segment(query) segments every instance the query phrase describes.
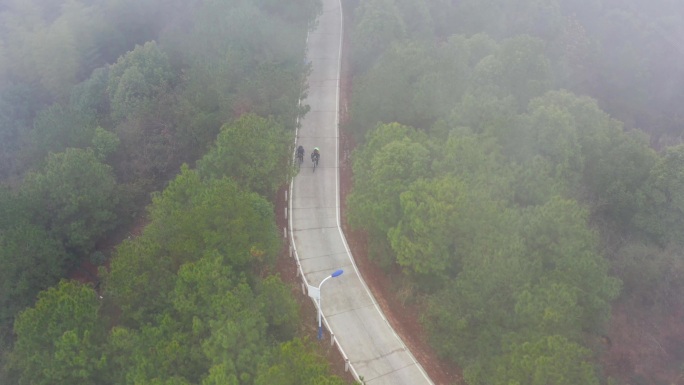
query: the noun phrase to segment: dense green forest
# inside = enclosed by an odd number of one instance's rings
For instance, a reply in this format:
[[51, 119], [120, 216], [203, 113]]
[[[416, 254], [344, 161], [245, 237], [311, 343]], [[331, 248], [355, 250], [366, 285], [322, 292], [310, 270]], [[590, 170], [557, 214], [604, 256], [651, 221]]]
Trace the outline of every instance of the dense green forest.
[[[303, 93], [305, 35], [320, 7], [316, 0], [170, 0], [11, 0], [0, 5], [0, 379], [2, 384], [342, 384], [298, 332], [298, 310], [287, 286], [271, 271], [280, 242], [275, 230], [272, 201], [275, 189], [292, 175], [288, 163], [295, 119], [305, 111], [296, 103]], [[353, 155], [355, 186], [349, 198], [349, 222], [370, 234], [370, 254], [380, 265], [401, 267], [410, 301], [426, 303], [423, 322], [438, 353], [463, 369], [468, 384], [667, 384], [682, 370], [684, 341], [663, 348], [671, 359], [649, 372], [623, 372], [613, 379], [601, 365], [612, 307], [629, 309], [631, 317], [665, 317], [683, 312], [684, 161], [680, 106], [684, 96], [684, 10], [676, 1], [614, 0], [363, 0], [346, 4], [352, 9], [351, 52], [353, 83], [349, 128], [361, 145]], [[85, 261], [100, 264], [111, 260], [97, 287], [67, 280], [69, 272]], [[142, 236], [123, 241], [107, 256], [100, 247], [140, 218], [147, 219]]]
[[[276, 231], [273, 206], [276, 189], [293, 175], [289, 162], [296, 120], [305, 111], [298, 105], [308, 68], [303, 61], [306, 35], [321, 7], [317, 1], [228, 0], [194, 1], [126, 0], [83, 0], [79, 1], [15, 0], [0, 5], [0, 279], [0, 384], [340, 384], [344, 381], [330, 374], [326, 362], [301, 335], [298, 308], [289, 288], [272, 272], [281, 244]], [[69, 280], [70, 273], [84, 262], [103, 265], [97, 286]], [[111, 252], [101, 246], [121, 238], [134, 223], [146, 224], [140, 236], [122, 240]]]
[[353, 154], [354, 187], [348, 198], [350, 224], [368, 233], [370, 257], [382, 266], [403, 271], [399, 291], [410, 301], [426, 304], [422, 319], [435, 349], [446, 359], [463, 368], [465, 380], [471, 385], [526, 384], [670, 384], [681, 376], [684, 341], [672, 337], [656, 361], [639, 361], [640, 373], [627, 366], [607, 374], [600, 362], [611, 341], [606, 338], [612, 307], [619, 304], [635, 318], [647, 315], [653, 323], [684, 311], [684, 288], [680, 278], [684, 272], [684, 145], [679, 144], [684, 124], [680, 110], [684, 97], [684, 29], [684, 8], [675, 1], [548, 0], [534, 1], [363, 0], [351, 4], [350, 61], [353, 76], [348, 128], [360, 144]]

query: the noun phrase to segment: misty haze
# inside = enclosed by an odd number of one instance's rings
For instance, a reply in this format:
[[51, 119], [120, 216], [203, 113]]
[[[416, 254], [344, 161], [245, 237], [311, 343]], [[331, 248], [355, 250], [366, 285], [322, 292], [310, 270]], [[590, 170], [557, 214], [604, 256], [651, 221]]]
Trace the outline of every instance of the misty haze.
[[[485, 385], [684, 384], [684, 4], [673, 0], [6, 0], [0, 2], [0, 384], [255, 384], [384, 384], [390, 381], [363, 371], [369, 357], [352, 355], [331, 329], [320, 341], [315, 306], [303, 293], [300, 260], [290, 257], [298, 228], [328, 234], [340, 225], [359, 270], [387, 320], [434, 384]], [[327, 30], [331, 9], [343, 15], [343, 39], [330, 37], [319, 45], [341, 54], [340, 62], [321, 56], [310, 36]], [[315, 216], [292, 224], [293, 198], [305, 209], [341, 209], [337, 225]], [[316, 170], [309, 156], [314, 147], [322, 149]], [[294, 159], [296, 146], [307, 147], [301, 165]], [[326, 194], [335, 204], [313, 200], [319, 190]], [[350, 286], [350, 270], [333, 282]], [[327, 94], [313, 88], [332, 84]]]

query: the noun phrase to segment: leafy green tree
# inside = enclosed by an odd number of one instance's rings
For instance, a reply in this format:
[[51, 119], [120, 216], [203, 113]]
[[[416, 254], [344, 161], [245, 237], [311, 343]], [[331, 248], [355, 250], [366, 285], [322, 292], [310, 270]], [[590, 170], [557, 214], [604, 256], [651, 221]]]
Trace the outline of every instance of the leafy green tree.
[[8, 48], [8, 54], [12, 59], [9, 70], [24, 81], [31, 82], [39, 82], [48, 91], [50, 96], [63, 101], [67, 99], [72, 86], [89, 75], [92, 70], [104, 64], [108, 60], [113, 61], [122, 51], [111, 57], [103, 57], [102, 52], [109, 49], [104, 47], [110, 23], [102, 10], [102, 5], [86, 4], [82, 2], [59, 2], [52, 4], [33, 4], [27, 2], [19, 6], [12, 6], [3, 13], [4, 19], [8, 21], [9, 29], [8, 41], [18, 40], [17, 44], [11, 43]]
[[[530, 111], [527, 115], [521, 116], [517, 125], [521, 127], [520, 131], [516, 130], [506, 137], [502, 141], [509, 151], [516, 151], [515, 158], [520, 159], [520, 163], [527, 163], [525, 158], [529, 154], [537, 154], [548, 161], [551, 167], [551, 177], [557, 180], [562, 181], [569, 186], [577, 186], [583, 173], [584, 162], [578, 137], [578, 133], [571, 115], [559, 108], [545, 108], [541, 107]], [[522, 141], [529, 140], [531, 149], [526, 148]]]
[[555, 172], [557, 169], [550, 161], [538, 155], [524, 163], [515, 165], [511, 173], [512, 179], [510, 187], [513, 193], [512, 202], [521, 207], [542, 205], [547, 202], [555, 196], [567, 193], [568, 186], [566, 182], [557, 178]]
[[[303, 117], [310, 107], [306, 105], [300, 105], [294, 102], [305, 98], [307, 84], [302, 84], [302, 80], [307, 76], [309, 67], [304, 65], [299, 57], [296, 60], [288, 56], [272, 63], [261, 63], [255, 64], [249, 79], [237, 86], [237, 100], [234, 106], [234, 116], [239, 116], [246, 112], [263, 116], [269, 116], [284, 127], [293, 129], [298, 118]], [[302, 52], [300, 47], [293, 47], [293, 52]]]
[[[260, 286], [261, 293], [257, 295], [246, 282], [245, 273], [238, 274], [230, 266], [225, 264], [226, 258], [216, 253], [209, 253], [197, 261], [184, 264], [179, 270], [174, 288], [167, 294], [172, 305], [151, 324], [143, 325], [140, 331], [122, 328], [116, 328], [111, 337], [111, 355], [116, 358], [114, 371], [125, 378], [126, 383], [148, 383], [144, 381], [160, 381], [183, 380], [189, 383], [252, 383], [259, 363], [267, 351], [267, 333], [269, 314], [294, 305], [293, 300], [287, 296], [289, 292], [278, 280], [268, 279]], [[285, 300], [286, 304], [275, 304], [272, 300]], [[276, 326], [283, 325], [282, 319]], [[288, 317], [280, 313], [279, 317]]]
[[[460, 35], [450, 37], [444, 45], [420, 41], [401, 41], [387, 47], [377, 60], [377, 64], [356, 79], [352, 98], [351, 122], [349, 124], [355, 134], [364, 133], [380, 122], [395, 122], [420, 128], [428, 128], [440, 119], [446, 118], [469, 89], [473, 68], [480, 60], [498, 50], [498, 44], [486, 36], [478, 35], [469, 38]], [[480, 123], [479, 119], [472, 122]], [[489, 114], [483, 114], [486, 119]]]
[[266, 385], [270, 384], [291, 385], [341, 385], [345, 382], [336, 376], [330, 375], [327, 363], [320, 357], [315, 354], [305, 341], [298, 339], [293, 340], [280, 344], [267, 358], [260, 366], [259, 372], [254, 382], [255, 385]]
[[509, 201], [512, 197], [510, 186], [512, 182], [510, 167], [505, 166], [505, 159], [501, 153], [501, 148], [495, 139], [487, 135], [476, 135], [467, 127], [457, 127], [450, 130], [445, 140], [439, 137], [431, 137], [431, 146], [434, 156], [432, 163], [432, 171], [437, 176], [452, 176], [463, 181], [473, 189], [486, 189], [493, 199], [505, 201]]
[[163, 183], [177, 173], [180, 166], [186, 158], [182, 145], [179, 140], [179, 111], [174, 111], [174, 100], [176, 96], [172, 93], [166, 93], [148, 101], [145, 110], [141, 110], [116, 125], [113, 132], [120, 138], [120, 145], [117, 150], [112, 156], [112, 163], [116, 165], [117, 179], [128, 184], [137, 184], [145, 186], [145, 194], [161, 188]]
[[105, 274], [106, 289], [117, 305], [125, 312], [121, 320], [133, 326], [148, 322], [169, 307], [168, 293], [172, 291], [178, 269], [185, 263], [196, 261], [208, 252], [216, 252], [225, 258], [224, 263], [239, 271], [251, 266], [256, 267], [270, 262], [278, 249], [279, 239], [276, 231], [272, 206], [263, 198], [254, 193], [242, 191], [234, 182], [227, 179], [202, 180], [196, 172], [183, 167], [179, 176], [175, 178], [163, 192], [154, 196], [149, 211], [151, 221], [140, 238], [124, 243], [118, 248], [109, 272]]
[[452, 125], [469, 127], [479, 134], [485, 126], [507, 119], [501, 113], [507, 113], [510, 108], [512, 97], [499, 99], [490, 94], [474, 94], [470, 92], [472, 75], [477, 64], [485, 58], [499, 51], [499, 44], [484, 33], [470, 36], [460, 35], [450, 36], [445, 44], [436, 44], [433, 49], [433, 54], [435, 62], [435, 69], [423, 74], [423, 80], [418, 84], [415, 101], [417, 108], [433, 112], [436, 119], [448, 119]]
[[438, 45], [426, 42], [405, 41], [393, 44], [377, 60], [377, 64], [355, 81], [355, 91], [352, 97], [352, 111], [349, 125], [359, 137], [380, 122], [395, 122], [420, 128], [429, 128], [439, 119], [447, 116], [457, 103], [467, 89], [471, 71], [469, 60], [476, 55], [476, 42], [464, 38], [454, 37], [445, 44]]
[[250, 54], [247, 47], [257, 47], [245, 42], [249, 40], [248, 34], [253, 34], [252, 38], [256, 39], [262, 35], [255, 32], [254, 28], [263, 26], [257, 18], [258, 13], [253, 3], [219, 2], [218, 1], [204, 2], [193, 11], [190, 28], [171, 28], [162, 40], [171, 57], [186, 63], [188, 67], [186, 72], [187, 80], [184, 85], [183, 98], [203, 113], [203, 119], [209, 119], [214, 127], [209, 139], [213, 140], [220, 125], [233, 118], [237, 88], [240, 81], [249, 74]]
[[[76, 34], [75, 22], [82, 21], [88, 21], [89, 16], [85, 12], [81, 15], [75, 14], [85, 10], [81, 4], [73, 3], [64, 8], [66, 12], [73, 13], [68, 17], [60, 17], [40, 28], [33, 30], [37, 37], [32, 43], [34, 64], [43, 86], [59, 99], [66, 99], [70, 87], [76, 84], [80, 65], [79, 45], [84, 37], [88, 37], [88, 33]], [[77, 7], [82, 9], [77, 11]]]
[[44, 91], [34, 84], [25, 84], [12, 81], [7, 81], [0, 89], [0, 179], [5, 180], [15, 177], [19, 170], [19, 159], [22, 153], [24, 139], [28, 134], [33, 124], [33, 120], [37, 111], [43, 108], [47, 102]]
[[242, 383], [253, 383], [262, 354], [267, 350], [266, 331], [267, 327], [266, 320], [260, 312], [259, 306], [252, 306], [255, 299], [252, 290], [245, 284], [240, 284], [224, 297], [223, 303], [225, 316], [208, 321], [209, 337], [202, 342], [202, 350], [212, 365], [220, 367], [227, 376], [234, 376]]
[[157, 315], [162, 314], [169, 306], [167, 294], [172, 290], [174, 284], [175, 272], [179, 262], [170, 263], [169, 259], [165, 258], [159, 243], [144, 234], [134, 240], [127, 240], [118, 245], [111, 261], [109, 271], [101, 271], [100, 275], [104, 284], [104, 291], [103, 296], [112, 301], [115, 306], [121, 310], [122, 316], [118, 321], [122, 326], [133, 327], [153, 321]]
[[534, 111], [541, 107], [558, 109], [567, 113], [577, 134], [575, 142], [578, 146], [583, 164], [580, 184], [572, 188], [574, 196], [590, 205], [592, 213], [603, 221], [611, 224], [620, 231], [632, 231], [634, 217], [643, 205], [639, 192], [646, 183], [648, 176], [656, 161], [656, 154], [649, 146], [647, 139], [635, 132], [624, 132], [621, 123], [613, 119], [599, 108], [595, 100], [585, 97], [580, 97], [566, 91], [552, 91], [530, 102], [529, 110]]
[[[429, 152], [425, 144], [427, 137], [422, 133], [409, 126], [393, 123], [379, 125], [367, 135], [367, 143], [355, 151], [354, 159], [355, 188], [349, 199], [351, 208], [352, 224], [370, 229], [376, 229], [383, 233], [399, 220], [399, 194], [405, 186], [418, 179], [428, 177], [429, 157]], [[384, 207], [374, 208], [376, 204]]]
[[245, 283], [245, 275], [236, 271], [229, 265], [225, 263], [227, 258], [215, 252], [208, 252], [206, 255], [194, 262], [188, 262], [179, 269], [173, 290], [170, 294], [173, 306], [178, 315], [178, 320], [187, 325], [191, 325], [195, 322], [199, 321], [192, 330], [198, 334], [206, 330], [206, 323], [201, 322], [223, 316], [221, 304], [225, 297], [226, 293], [234, 289], [237, 285]]
[[[111, 374], [125, 383], [148, 383], [145, 381], [170, 381], [181, 380], [190, 383], [231, 383], [239, 378], [241, 383], [252, 383], [259, 364], [268, 350], [269, 330], [277, 332], [294, 328], [296, 324], [296, 304], [289, 296], [289, 290], [276, 278], [267, 278], [264, 282], [256, 284], [256, 289], [250, 288], [246, 273], [238, 273], [226, 263], [229, 259], [215, 252], [209, 251], [197, 261], [186, 263], [180, 267], [171, 288], [165, 293], [145, 293], [157, 296], [157, 314], [148, 318], [150, 322], [137, 328], [118, 327], [111, 333], [108, 353], [112, 358]], [[277, 339], [290, 339], [281, 333], [270, 334]], [[166, 306], [159, 306], [160, 297], [167, 297]]]
[[4, 180], [14, 173], [17, 155], [19, 152], [19, 145], [20, 141], [19, 136], [20, 128], [16, 126], [5, 117], [0, 109], [0, 180]]
[[[238, 324], [244, 324], [250, 327], [256, 326], [257, 330], [246, 329], [240, 333], [249, 338], [265, 338], [266, 334], [253, 334], [263, 328], [262, 333], [267, 332], [278, 340], [286, 340], [291, 339], [298, 324], [297, 303], [291, 298], [289, 289], [277, 278], [272, 276], [260, 281], [253, 290], [246, 285], [244, 274], [237, 275], [231, 267], [225, 264], [225, 258], [217, 254], [204, 256], [196, 262], [183, 265], [180, 270], [172, 296], [174, 309], [178, 314], [177, 319], [183, 322], [183, 329], [193, 337], [184, 347], [190, 359], [199, 360], [197, 367], [203, 367], [200, 362], [207, 362], [207, 357], [201, 353], [207, 349], [213, 351], [213, 341], [216, 322], [238, 322], [233, 326], [242, 329]], [[221, 338], [229, 338], [234, 342], [229, 345], [235, 355], [225, 355], [225, 346], [221, 354], [229, 361], [214, 360], [214, 372], [220, 367], [231, 370], [223, 373], [240, 377], [236, 371], [248, 360], [258, 359], [266, 351], [239, 351], [240, 347], [234, 345], [239, 339], [233, 332], [233, 328], [228, 331], [221, 329], [221, 333], [228, 332], [229, 336], [221, 334]], [[202, 347], [189, 342], [198, 339], [202, 339]], [[247, 346], [264, 343], [257, 340], [251, 340]], [[231, 309], [230, 315], [227, 319], [226, 309]]]
[[211, 362], [210, 377], [222, 372], [225, 377], [239, 378], [241, 383], [252, 383], [258, 362], [267, 350], [265, 343], [269, 330], [276, 332], [271, 336], [285, 340], [291, 338], [293, 330], [297, 325], [297, 305], [290, 296], [289, 290], [277, 277], [269, 277], [257, 284], [254, 290], [247, 285], [244, 273], [237, 275], [221, 255], [215, 254], [206, 256], [196, 262], [184, 265], [179, 272], [177, 282], [173, 294], [173, 305], [186, 330], [193, 335], [193, 340], [201, 339], [201, 346], [192, 344], [185, 346], [186, 351], [196, 353], [202, 362]]
[[424, 316], [427, 329], [430, 334], [430, 341], [440, 354], [466, 367], [482, 362], [486, 362], [501, 353], [503, 338], [515, 329], [515, 319], [510, 315], [514, 313], [515, 293], [526, 286], [532, 279], [534, 271], [525, 257], [521, 241], [516, 234], [501, 233], [483, 254], [472, 256], [464, 260], [462, 270], [456, 279], [448, 282], [442, 290], [429, 298], [428, 308]]
[[250, 63], [251, 53], [246, 48], [261, 46], [244, 43], [245, 36], [249, 31], [256, 36], [262, 36], [253, 29], [262, 26], [253, 4], [211, 1], [202, 3], [192, 11], [193, 17], [189, 20], [190, 26], [173, 25], [164, 35], [161, 41], [172, 61], [181, 61], [186, 67], [180, 95], [182, 102], [190, 107], [189, 119], [183, 128], [200, 142], [195, 146], [201, 150], [194, 159], [203, 155], [208, 145], [214, 141], [222, 124], [235, 118], [236, 113], [245, 111], [238, 107], [237, 90], [241, 80], [250, 78]]
[[280, 341], [285, 341], [294, 338], [298, 327], [300, 324], [298, 304], [292, 296], [290, 288], [277, 276], [268, 276], [259, 282], [256, 288], [258, 302], [263, 306], [261, 311], [266, 319], [269, 334]]
[[94, 151], [99, 160], [104, 162], [108, 156], [115, 152], [118, 147], [120, 143], [119, 137], [115, 134], [102, 128], [99, 126], [95, 128], [94, 133], [91, 144]]
[[0, 263], [3, 267], [0, 271], [0, 340], [9, 341], [12, 325], [15, 317], [21, 310], [32, 305], [39, 292], [56, 284], [65, 272], [66, 263], [69, 259], [61, 243], [53, 238], [44, 230], [36, 226], [24, 223], [19, 223], [0, 231]]
[[552, 41], [549, 51], [549, 56], [552, 62], [556, 84], [560, 87], [574, 90], [579, 93], [583, 90], [591, 88], [591, 84], [599, 75], [599, 70], [598, 58], [600, 50], [595, 37], [590, 34], [586, 25], [576, 18], [579, 12], [566, 12], [561, 24], [558, 37]]
[[118, 383], [130, 384], [147, 383], [151, 384], [184, 383], [195, 383], [206, 368], [202, 360], [198, 360], [194, 355], [197, 351], [193, 343], [192, 335], [184, 331], [179, 323], [174, 317], [168, 314], [160, 314], [156, 322], [142, 326], [139, 330], [117, 327], [110, 334], [110, 338], [108, 342], [108, 353], [111, 357], [110, 371], [113, 379], [117, 379]]
[[362, 2], [356, 10], [354, 15], [355, 25], [353, 30], [352, 39], [355, 43], [352, 53], [352, 57], [354, 57], [354, 67], [357, 72], [364, 72], [371, 67], [379, 55], [389, 46], [393, 43], [406, 37], [406, 26], [401, 14], [400, 10], [394, 0], [374, 0]]
[[396, 226], [390, 229], [387, 235], [398, 262], [402, 266], [417, 274], [426, 276], [426, 282], [444, 280], [458, 272], [462, 259], [469, 256], [489, 241], [487, 234], [498, 230], [494, 221], [498, 220], [503, 207], [488, 196], [487, 192], [480, 190], [453, 177], [445, 177], [427, 181], [419, 180], [410, 185], [407, 190], [400, 195], [401, 209], [401, 218]]
[[577, 321], [584, 331], [600, 331], [609, 317], [610, 301], [616, 298], [620, 289], [620, 281], [608, 275], [608, 265], [606, 260], [597, 253], [598, 240], [597, 234], [587, 227], [588, 212], [574, 201], [555, 198], [542, 206], [528, 208], [521, 218], [520, 226], [521, 236], [524, 241], [527, 257], [536, 272], [534, 276], [539, 280], [548, 279], [552, 282], [562, 283], [576, 292], [577, 302], [582, 310], [582, 314]]
[[263, 198], [254, 193], [239, 188], [235, 182], [225, 179], [216, 179], [202, 180], [196, 172], [183, 168], [180, 175], [160, 194], [153, 196], [153, 203], [149, 210], [152, 222], [145, 231], [174, 256], [184, 253], [198, 257], [202, 250], [218, 250], [222, 255], [231, 256], [230, 264], [237, 267], [242, 267], [253, 261], [263, 261], [274, 256], [279, 246], [279, 240], [276, 230], [272, 205]]
[[578, 290], [566, 284], [543, 278], [539, 283], [520, 290], [516, 295], [515, 310], [515, 316], [519, 332], [516, 338], [529, 340], [541, 335], [558, 335], [575, 342], [581, 342], [581, 329], [577, 321], [582, 316], [583, 310], [578, 303]]
[[415, 94], [406, 90], [417, 88], [419, 80], [434, 67], [430, 47], [426, 44], [407, 42], [403, 44], [398, 43], [387, 49], [378, 60], [378, 65], [372, 68], [355, 82], [355, 91], [351, 99], [352, 109], [350, 126], [359, 138], [380, 123], [396, 122], [405, 125], [428, 126], [432, 123], [431, 116], [426, 116], [431, 110], [427, 100], [420, 104], [422, 109], [416, 108], [414, 102]]
[[302, 59], [305, 50], [304, 43], [307, 30], [320, 6], [319, 2], [307, 0], [290, 3], [284, 8], [280, 3], [270, 0], [263, 0], [256, 2], [235, 1], [227, 2], [202, 2], [191, 13], [190, 26], [176, 26], [161, 41], [172, 57], [186, 64], [182, 96], [185, 101], [197, 111], [184, 128], [190, 129], [201, 142], [202, 149], [213, 140], [221, 124], [238, 118], [247, 112], [263, 116], [270, 116], [287, 128], [293, 128], [297, 117], [305, 112], [305, 106], [300, 107], [297, 102], [305, 91], [302, 82], [308, 67]]
[[21, 187], [20, 193], [30, 204], [31, 221], [35, 224], [44, 227], [50, 234], [63, 242], [65, 249], [83, 256], [93, 250], [96, 241], [116, 224], [115, 208], [117, 204], [116, 184], [110, 167], [101, 163], [91, 149], [80, 149], [68, 148], [65, 152], [49, 154], [45, 167], [41, 171], [29, 173]]
[[[128, 20], [120, 20], [112, 9], [114, 4], [123, 1], [114, 1], [103, 3], [91, 3], [67, 2], [61, 8], [61, 14], [53, 24], [53, 28], [57, 25], [63, 25], [73, 37], [77, 57], [78, 69], [76, 76], [79, 81], [89, 77], [93, 71], [115, 62], [120, 55], [124, 54], [138, 43], [148, 41], [139, 30], [134, 31], [131, 21], [139, 18], [147, 11], [147, 16], [153, 15], [146, 3], [153, 3], [147, 0], [142, 0], [135, 4], [135, 12], [128, 12]], [[145, 21], [150, 27], [163, 18], [164, 10], [157, 8], [156, 18], [149, 18]], [[126, 33], [138, 33], [134, 41], [124, 42], [122, 36], [122, 30]], [[151, 4], [153, 8], [157, 4]]]
[[401, 218], [401, 209], [400, 194], [414, 181], [429, 176], [430, 153], [426, 145], [426, 136], [412, 128], [395, 123], [379, 126], [368, 134], [367, 143], [355, 152], [353, 167], [355, 188], [348, 198], [350, 224], [357, 228], [362, 228], [372, 235], [371, 240], [380, 242], [379, 247], [385, 242], [389, 229], [396, 225]]
[[453, 238], [454, 233], [451, 222], [463, 206], [463, 187], [457, 180], [447, 179], [434, 183], [417, 182], [410, 186], [408, 191], [402, 193], [400, 197], [402, 209], [402, 218], [397, 225], [389, 230], [388, 238], [400, 265], [420, 274], [442, 276], [454, 262], [456, 246], [459, 242]]
[[165, 379], [160, 379], [156, 378], [148, 381], [144, 380], [137, 382], [137, 384], [152, 385], [192, 385], [192, 383], [181, 377], [172, 377]]
[[62, 281], [59, 285], [41, 293], [35, 306], [24, 311], [18, 316], [14, 327], [17, 339], [10, 357], [10, 369], [20, 373], [20, 384], [52, 384], [59, 383], [82, 384], [100, 383], [104, 380], [101, 376], [106, 365], [106, 360], [102, 348], [105, 324], [97, 317], [100, 304], [97, 293], [91, 288], [77, 283]]
[[542, 206], [526, 208], [519, 214], [509, 209], [501, 217], [504, 224], [478, 251], [463, 258], [463, 266], [457, 278], [430, 299], [426, 321], [435, 345], [442, 354], [452, 357], [468, 366], [475, 365], [473, 370], [503, 353], [506, 341], [524, 342], [537, 337], [541, 331], [575, 340], [584, 331], [596, 332], [601, 330], [609, 314], [609, 304], [619, 293], [620, 281], [608, 275], [607, 263], [596, 251], [596, 234], [587, 228], [587, 212], [579, 207], [576, 202], [555, 198]]
[[109, 82], [109, 67], [101, 67], [94, 70], [90, 76], [85, 80], [73, 86], [70, 95], [69, 106], [72, 110], [84, 112], [88, 111], [93, 115], [97, 117], [99, 123], [109, 122], [110, 106], [110, 101], [107, 89]]
[[234, 373], [228, 371], [225, 364], [219, 364], [218, 365], [212, 366], [207, 377], [204, 378], [201, 384], [204, 385], [237, 385], [241, 384], [237, 377]]
[[569, 385], [578, 384], [599, 385], [600, 381], [595, 367], [591, 361], [592, 357], [591, 351], [561, 336], [551, 335], [517, 345], [511, 346], [506, 354], [496, 361], [495, 366], [491, 372], [474, 375], [473, 371], [465, 371], [464, 376], [470, 384], [516, 385], [528, 384], [533, 385], [554, 384]]
[[462, 126], [470, 128], [473, 132], [478, 134], [485, 133], [492, 136], [499, 137], [502, 132], [505, 133], [510, 127], [511, 123], [517, 115], [515, 101], [511, 95], [503, 98], [499, 98], [491, 94], [482, 93], [478, 94], [466, 93], [453, 107], [448, 119], [451, 124], [455, 126]]
[[644, 199], [643, 209], [639, 210], [634, 219], [636, 225], [663, 245], [669, 242], [683, 243], [680, 235], [684, 230], [684, 168], [684, 144], [666, 149], [663, 155], [658, 160], [649, 174], [648, 178], [642, 189], [642, 195]]
[[214, 146], [198, 163], [198, 171], [204, 178], [219, 178], [228, 176], [247, 189], [268, 197], [272, 197], [280, 186], [287, 182], [292, 175], [292, 171], [289, 162], [291, 154], [291, 143], [290, 134], [280, 125], [273, 120], [250, 114], [242, 117], [234, 123], [223, 126]]
[[483, 58], [475, 67], [471, 84], [471, 93], [478, 94], [482, 93], [493, 94], [500, 98], [512, 95], [519, 109], [526, 106], [531, 99], [540, 95], [549, 90], [552, 84], [550, 63], [545, 54], [543, 40], [525, 35], [521, 35], [503, 40], [498, 51], [491, 56]]
[[585, 136], [581, 137], [585, 162], [584, 173], [582, 180], [583, 197], [592, 205], [592, 211], [611, 224], [619, 231], [634, 232], [634, 218], [644, 205], [640, 192], [648, 188], [649, 178], [650, 173], [657, 163], [656, 152], [650, 148], [646, 137], [639, 132], [633, 131], [626, 133], [616, 130], [611, 130], [597, 135], [593, 138]]
[[30, 169], [43, 163], [48, 154], [62, 152], [69, 148], [86, 148], [91, 145], [95, 132], [96, 124], [95, 117], [88, 111], [79, 111], [56, 104], [39, 112], [34, 121], [34, 126], [27, 136], [28, 146], [22, 156], [25, 169]]
[[143, 45], [137, 45], [135, 49], [118, 59], [116, 63], [111, 66], [109, 72], [109, 82], [107, 90], [111, 99], [112, 115], [116, 121], [134, 115], [138, 112], [144, 111], [155, 98], [169, 87], [173, 77], [168, 57], [154, 42], [148, 42]]

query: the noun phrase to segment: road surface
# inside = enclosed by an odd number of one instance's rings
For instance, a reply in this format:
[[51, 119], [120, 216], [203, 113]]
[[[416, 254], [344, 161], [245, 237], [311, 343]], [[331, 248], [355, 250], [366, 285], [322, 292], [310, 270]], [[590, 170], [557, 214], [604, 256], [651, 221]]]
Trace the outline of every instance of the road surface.
[[[312, 65], [312, 72], [308, 79], [308, 97], [301, 102], [310, 105], [310, 110], [302, 121], [298, 132], [297, 145], [303, 145], [306, 151], [305, 160], [298, 175], [292, 181], [290, 199], [290, 234], [301, 271], [307, 284], [317, 287], [323, 279], [338, 269], [344, 269], [344, 274], [326, 281], [321, 290], [322, 312], [343, 354], [348, 357], [352, 372], [356, 378], [362, 377], [367, 385], [408, 385], [433, 384], [386, 320], [359, 274], [341, 230], [339, 213], [338, 126], [339, 86], [342, 14], [339, 0], [323, 0], [323, 13], [319, 18], [317, 28], [309, 34], [307, 59]], [[322, 152], [319, 165], [314, 172], [309, 155], [315, 146]], [[327, 344], [331, 336], [326, 332], [323, 337]]]

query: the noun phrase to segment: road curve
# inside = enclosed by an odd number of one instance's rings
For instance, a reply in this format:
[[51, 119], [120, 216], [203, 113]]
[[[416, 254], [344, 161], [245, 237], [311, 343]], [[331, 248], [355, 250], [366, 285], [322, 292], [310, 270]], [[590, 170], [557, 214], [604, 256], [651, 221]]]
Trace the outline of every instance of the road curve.
[[[387, 321], [356, 268], [340, 226], [339, 170], [338, 165], [338, 122], [340, 57], [342, 42], [342, 12], [340, 0], [322, 0], [323, 8], [316, 29], [309, 34], [307, 59], [312, 65], [312, 72], [308, 79], [308, 97], [301, 102], [310, 105], [310, 110], [301, 123], [297, 136], [297, 145], [303, 145], [307, 153], [299, 174], [292, 181], [289, 197], [289, 223], [291, 244], [305, 284], [318, 287], [322, 280], [338, 269], [344, 269], [344, 275], [326, 281], [321, 290], [321, 307], [325, 322], [343, 355], [348, 358], [351, 371], [357, 379], [361, 378], [369, 385], [409, 385], [434, 384]], [[308, 155], [314, 147], [320, 148], [321, 156], [319, 165], [314, 171]], [[331, 335], [325, 332], [324, 339], [330, 341]]]

